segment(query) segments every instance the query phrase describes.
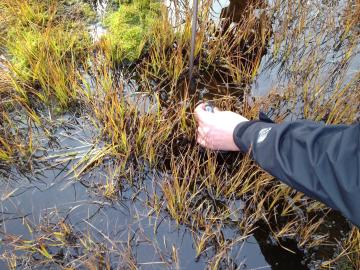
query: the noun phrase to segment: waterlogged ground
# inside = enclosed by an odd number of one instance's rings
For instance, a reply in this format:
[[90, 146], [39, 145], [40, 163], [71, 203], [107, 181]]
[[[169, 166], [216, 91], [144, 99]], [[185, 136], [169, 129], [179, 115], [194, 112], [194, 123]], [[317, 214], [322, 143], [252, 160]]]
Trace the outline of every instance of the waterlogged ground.
[[[11, 172], [2, 172], [1, 180], [1, 230], [3, 245], [1, 250], [3, 255], [1, 269], [6, 269], [7, 249], [12, 246], [12, 239], [19, 237], [26, 239], [33, 239], [45, 232], [50, 232], [62, 222], [71, 224], [74, 236], [84, 240], [89, 237], [99, 245], [104, 245], [111, 251], [111, 261], [121, 264], [121, 253], [131, 246], [131, 253], [140, 269], [177, 269], [178, 265], [172, 265], [175, 250], [179, 269], [204, 269], [206, 265], [206, 257], [213, 254], [210, 247], [207, 256], [197, 259], [191, 232], [186, 226], [178, 226], [164, 213], [159, 216], [152, 215], [153, 208], [149, 207], [149, 200], [155, 192], [161, 199], [161, 192], [158, 185], [163, 176], [157, 171], [146, 171], [137, 177], [136, 181], [140, 187], [130, 187], [124, 182], [119, 195], [108, 199], [104, 199], [105, 186], [106, 182], [118, 177], [119, 170], [115, 161], [109, 160], [84, 177], [76, 178], [72, 172], [79, 159], [90, 153], [94, 154], [99, 143], [97, 131], [86, 118], [64, 115], [52, 120], [53, 129], [50, 140], [42, 134], [41, 129], [33, 128], [34, 134], [42, 142], [43, 150], [35, 153], [35, 165], [29, 172], [21, 173], [14, 168]], [[260, 246], [253, 236], [239, 241], [230, 252], [231, 265], [246, 269], [270, 269], [269, 265], [261, 252]], [[76, 268], [83, 263], [78, 250], [54, 247], [50, 252], [60, 257], [67, 257], [68, 265]], [[229, 226], [223, 233], [225, 238], [237, 238], [237, 231]], [[24, 267], [41, 269], [45, 266], [36, 264], [36, 257], [33, 262], [24, 262]], [[276, 265], [290, 266], [295, 262], [283, 263], [279, 260]], [[233, 207], [241, 209], [241, 202], [233, 202]], [[296, 269], [304, 269], [295, 263]], [[22, 254], [20, 250], [15, 253]]]
[[[325, 218], [320, 225], [305, 215], [298, 202], [294, 203], [296, 195], [284, 195], [292, 211], [301, 218], [295, 220], [299, 225], [289, 224], [289, 234], [284, 223], [274, 232], [269, 229], [274, 220], [265, 219], [254, 223], [251, 232], [244, 233], [239, 225], [245, 216], [249, 219], [248, 205], [238, 198], [225, 201], [214, 197], [211, 189], [201, 189], [195, 197], [186, 198], [194, 211], [211, 202], [211, 207], [203, 209], [203, 216], [215, 219], [213, 215], [206, 215], [213, 209], [225, 209], [231, 213], [226, 220], [220, 218], [209, 227], [183, 222], [177, 222], [167, 206], [163, 183], [173, 183], [176, 176], [168, 170], [159, 170], [149, 164], [149, 160], [138, 159], [132, 164], [125, 165], [112, 155], [108, 155], [113, 149], [104, 135], [103, 124], [80, 102], [67, 111], [60, 113], [50, 106], [40, 106], [37, 111], [43, 121], [41, 125], [26, 120], [20, 111], [13, 111], [11, 115], [20, 133], [25, 134], [36, 150], [25, 160], [19, 158], [12, 164], [0, 165], [0, 269], [249, 269], [262, 269], [293, 270], [319, 269], [323, 259], [330, 260], [342, 251], [340, 241], [345, 241], [352, 226], [337, 213], [328, 211], [325, 207], [319, 210]], [[285, 8], [271, 14], [274, 32], [269, 41], [267, 53], [262, 57], [258, 71], [251, 83], [244, 84], [241, 79], [237, 84], [213, 80], [208, 84], [200, 82], [203, 91], [217, 97], [225, 90], [236, 96], [237, 91], [248, 93], [253, 102], [272, 91], [276, 96], [291, 88], [303, 90], [324, 88], [327, 96], [341, 85], [356, 88], [360, 67], [359, 44], [349, 45], [349, 41], [339, 34], [335, 26], [326, 36], [321, 29], [327, 24], [326, 20], [338, 22], [346, 1], [315, 1], [311, 12], [305, 12], [310, 25], [299, 23], [299, 31], [289, 31], [289, 36], [282, 36], [285, 30], [280, 27], [286, 19]], [[291, 101], [281, 99], [263, 107], [270, 117], [282, 119], [286, 117], [320, 119], [325, 121], [333, 116], [320, 110], [313, 112], [315, 101], [308, 108], [303, 94]], [[151, 95], [141, 91], [141, 81], [135, 76], [126, 81], [123, 92], [128, 102], [137, 106], [141, 115], [153, 110]], [[107, 1], [96, 1], [93, 6], [99, 19], [88, 27], [94, 43], [109, 32], [102, 20], [111, 3]], [[218, 1], [213, 4], [212, 21], [219, 21], [223, 8], [230, 4], [226, 1]], [[95, 74], [84, 74], [84, 79], [91, 93], [96, 93], [99, 82]], [[310, 230], [310, 236], [300, 230], [294, 232], [307, 218], [310, 225], [318, 226], [320, 230]], [[310, 239], [314, 242], [328, 236], [328, 242], [305, 248], [302, 239]], [[301, 197], [300, 201], [310, 213], [315, 204]], [[283, 223], [280, 205], [275, 212], [275, 220]], [[176, 22], [172, 2], [168, 5], [170, 19]], [[348, 262], [336, 268], [342, 270], [353, 269]], [[153, 88], [167, 89], [153, 80]], [[281, 1], [269, 1], [270, 7], [274, 8]], [[337, 120], [351, 122], [343, 114]], [[291, 45], [291, 38], [302, 41]], [[196, 77], [203, 79], [201, 72], [197, 70]], [[220, 88], [219, 92], [211, 92], [214, 87]], [[280, 194], [286, 188], [279, 185]], [[306, 20], [295, 16], [294, 21]], [[319, 100], [321, 106], [327, 102]], [[352, 52], [346, 57], [350, 47]]]
[[[1, 171], [1, 237], [3, 244], [1, 249], [2, 257], [1, 269], [6, 269], [11, 263], [10, 251], [16, 249], [15, 253], [21, 257], [23, 247], [15, 239], [35, 239], [51, 237], [52, 232], [61, 232], [61, 224], [69, 224], [72, 228], [67, 240], [77, 248], [53, 242], [54, 246], [47, 250], [52, 258], [67, 263], [62, 267], [73, 267], [77, 269], [85, 266], [82, 256], [86, 256], [81, 241], [90, 241], [95, 245], [101, 246], [106, 253], [104, 261], [93, 259], [99, 269], [105, 267], [107, 259], [114, 268], [128, 265], [127, 260], [133, 260], [140, 269], [205, 269], [208, 261], [215, 254], [211, 243], [203, 256], [197, 257], [193, 239], [194, 233], [188, 226], [178, 225], [165, 213], [154, 215], [154, 208], [150, 206], [155, 193], [159, 199], [163, 197], [159, 185], [165, 176], [157, 171], [144, 170], [141, 174], [135, 176], [135, 186], [131, 186], [124, 180], [118, 191], [110, 197], [106, 197], [106, 184], [120, 177], [119, 166], [115, 160], [108, 160], [84, 176], [76, 177], [73, 170], [78, 167], [79, 160], [86, 156], [96, 155], [98, 147], [102, 145], [97, 128], [85, 117], [66, 114], [52, 119], [50, 136], [44, 136], [44, 131], [36, 126], [30, 128], [43, 147], [33, 155], [34, 162], [33, 167], [20, 173], [15, 167], [9, 172]], [[286, 244], [298, 253], [289, 252], [277, 245], [266, 230], [261, 228], [252, 236], [243, 238], [234, 225], [230, 224], [221, 229], [221, 235], [226, 239], [238, 239], [228, 252], [229, 256], [222, 269], [310, 269], [305, 266], [306, 258], [302, 251], [298, 250], [295, 242], [290, 241]], [[56, 269], [55, 265], [45, 266], [40, 254], [21, 262], [23, 268], [32, 269]], [[241, 201], [234, 201], [229, 203], [233, 211], [234, 220], [239, 219], [244, 205]], [[25, 247], [33, 243], [23, 243]]]

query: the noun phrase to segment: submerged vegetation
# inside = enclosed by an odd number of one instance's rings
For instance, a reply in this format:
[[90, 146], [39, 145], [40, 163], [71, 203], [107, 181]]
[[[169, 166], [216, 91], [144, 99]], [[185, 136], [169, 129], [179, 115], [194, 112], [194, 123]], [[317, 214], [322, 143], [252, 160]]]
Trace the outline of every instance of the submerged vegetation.
[[[265, 112], [277, 122], [299, 118], [323, 121], [328, 124], [351, 123], [359, 120], [360, 81], [359, 64], [359, 1], [316, 3], [300, 1], [231, 1], [229, 7], [223, 8], [215, 20], [212, 1], [201, 1], [195, 53], [194, 89], [187, 80], [189, 65], [191, 10], [184, 2], [172, 2], [168, 8], [162, 2], [143, 0], [121, 3], [101, 20], [108, 32], [98, 40], [92, 40], [89, 24], [96, 21], [89, 4], [81, 1], [21, 0], [0, 0], [0, 98], [0, 176], [14, 168], [33, 176], [48, 170], [56, 170], [53, 181], [64, 173], [65, 187], [55, 192], [63, 192], [70, 183], [79, 184], [87, 191], [79, 206], [73, 206], [68, 210], [53, 208], [40, 215], [39, 220], [24, 215], [20, 219], [29, 237], [6, 233], [6, 225], [0, 229], [3, 247], [1, 257], [11, 269], [41, 269], [45, 267], [60, 269], [110, 269], [114, 268], [135, 269], [147, 266], [136, 251], [144, 242], [150, 246], [155, 258], [151, 262], [168, 269], [178, 269], [187, 263], [180, 260], [181, 241], [167, 246], [166, 234], [161, 235], [161, 224], [166, 222], [179, 230], [187, 230], [192, 237], [193, 259], [209, 269], [238, 269], [246, 264], [234, 254], [253, 235], [260, 245], [277, 246], [292, 260], [301, 257], [297, 266], [301, 269], [360, 269], [360, 233], [338, 213], [282, 184], [258, 167], [247, 155], [206, 151], [195, 143], [195, 123], [192, 112], [198, 100], [211, 99], [220, 108], [239, 112], [251, 119], [256, 119], [260, 110]], [[62, 142], [57, 137], [59, 128], [67, 125], [76, 131], [80, 128], [98, 131], [95, 138], [75, 139], [85, 144], [85, 148], [70, 145], [66, 152], [52, 153]], [[95, 220], [96, 213], [104, 213], [112, 226], [112, 208], [132, 214], [130, 223], [117, 232], [108, 232], [103, 219]], [[251, 87], [267, 72], [276, 72], [278, 83], [263, 97], [249, 99]], [[84, 213], [77, 219], [71, 215], [83, 206], [84, 200], [101, 206], [95, 214]], [[1, 196], [2, 207], [18, 190], [16, 185]], [[68, 114], [75, 114], [74, 124], [57, 118]], [[290, 266], [281, 261], [273, 262], [263, 250], [269, 264]], [[4, 211], [3, 224], [12, 221]], [[94, 1], [92, 8], [96, 9], [100, 2]], [[76, 136], [69, 131], [64, 138]], [[87, 118], [86, 125], [79, 117]], [[144, 219], [152, 234], [144, 226]], [[65, 167], [56, 171], [59, 164]], [[118, 65], [126, 62], [132, 65]]]

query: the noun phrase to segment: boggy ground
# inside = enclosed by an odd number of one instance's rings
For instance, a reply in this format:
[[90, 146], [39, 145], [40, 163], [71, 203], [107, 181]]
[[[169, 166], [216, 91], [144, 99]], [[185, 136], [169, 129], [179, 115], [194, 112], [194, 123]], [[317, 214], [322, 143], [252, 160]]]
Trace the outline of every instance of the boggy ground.
[[[0, 0], [1, 39], [0, 88], [0, 170], [2, 181], [2, 267], [26, 269], [250, 269], [263, 266], [274, 269], [360, 269], [360, 233], [339, 214], [282, 184], [262, 170], [246, 155], [206, 151], [195, 144], [195, 124], [192, 112], [198, 99], [211, 99], [219, 108], [237, 111], [252, 119], [262, 110], [276, 121], [299, 119], [323, 120], [328, 124], [351, 123], [359, 120], [359, 23], [360, 7], [358, 1], [257, 1], [231, 2], [228, 8], [213, 10], [217, 3], [201, 1], [194, 73], [195, 90], [190, 91], [187, 79], [189, 62], [191, 13], [186, 3], [174, 2], [165, 7], [164, 3], [140, 0], [127, 3], [109, 1], [104, 13], [95, 14], [103, 2], [33, 0]], [[93, 38], [90, 26], [100, 23], [109, 30], [104, 36]], [[257, 240], [264, 257], [251, 258], [253, 252], [247, 243]], [[250, 95], [265, 85], [267, 92], [264, 97], [255, 98]], [[232, 17], [231, 7], [245, 10]]]

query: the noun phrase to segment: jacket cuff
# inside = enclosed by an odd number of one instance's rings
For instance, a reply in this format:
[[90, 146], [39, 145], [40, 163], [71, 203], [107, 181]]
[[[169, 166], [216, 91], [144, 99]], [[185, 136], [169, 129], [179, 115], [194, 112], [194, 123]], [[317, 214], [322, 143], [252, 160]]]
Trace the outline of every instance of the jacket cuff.
[[260, 129], [271, 127], [277, 124], [275, 124], [268, 121], [255, 120], [253, 121], [248, 121], [238, 124], [234, 130], [233, 135], [233, 139], [235, 143], [240, 150], [241, 151], [247, 153], [252, 147], [254, 143], [257, 139], [259, 134]]

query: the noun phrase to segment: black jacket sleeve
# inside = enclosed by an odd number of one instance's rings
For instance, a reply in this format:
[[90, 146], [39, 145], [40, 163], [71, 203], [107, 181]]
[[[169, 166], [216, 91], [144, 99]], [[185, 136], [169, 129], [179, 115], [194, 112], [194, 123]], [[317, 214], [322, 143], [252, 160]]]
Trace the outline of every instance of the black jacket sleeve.
[[239, 124], [234, 131], [234, 140], [236, 144], [242, 151], [247, 152], [251, 149], [252, 156], [262, 168], [285, 183], [313, 198], [318, 200], [332, 208], [338, 210], [354, 224], [360, 227], [360, 125], [337, 125], [327, 126], [321, 123], [304, 120], [279, 124], [261, 121], [251, 121]]

